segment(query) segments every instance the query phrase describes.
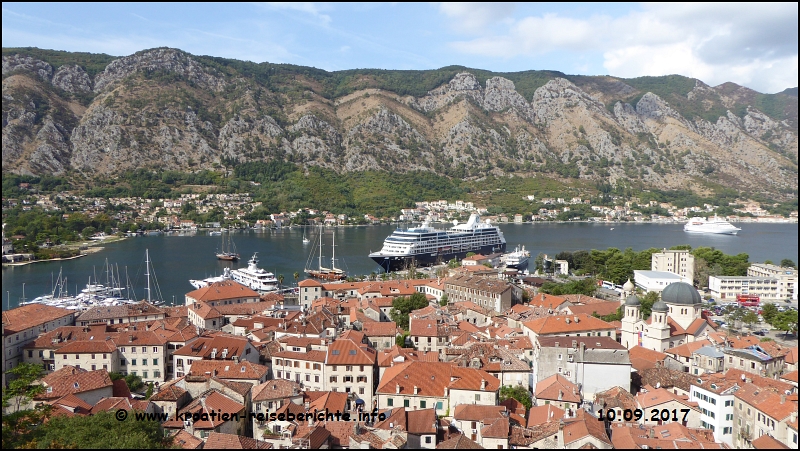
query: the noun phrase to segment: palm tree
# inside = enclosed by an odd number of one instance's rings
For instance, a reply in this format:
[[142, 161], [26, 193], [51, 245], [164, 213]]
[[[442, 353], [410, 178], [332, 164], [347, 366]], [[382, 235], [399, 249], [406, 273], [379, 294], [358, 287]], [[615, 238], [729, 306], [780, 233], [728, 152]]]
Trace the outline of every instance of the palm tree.
[[282, 289], [282, 284], [284, 279], [284, 275], [279, 273], [278, 278], [280, 289]]
[[295, 280], [296, 286], [298, 281], [298, 280], [300, 276], [299, 271], [298, 273], [297, 271], [293, 273], [293, 276]]

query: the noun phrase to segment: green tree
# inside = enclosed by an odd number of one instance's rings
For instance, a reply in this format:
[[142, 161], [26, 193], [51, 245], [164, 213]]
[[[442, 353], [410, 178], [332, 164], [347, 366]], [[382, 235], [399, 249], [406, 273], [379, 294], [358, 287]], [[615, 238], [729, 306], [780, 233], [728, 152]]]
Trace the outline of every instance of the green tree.
[[28, 444], [38, 448], [67, 448], [130, 449], [159, 449], [171, 447], [171, 438], [165, 438], [164, 431], [158, 421], [152, 420], [138, 420], [134, 418], [134, 412], [129, 412], [128, 418], [123, 421], [118, 421], [113, 412], [99, 412], [91, 416], [77, 416], [73, 417], [59, 416], [52, 417], [38, 428], [35, 439]]
[[295, 285], [297, 285], [300, 275], [297, 271], [293, 273], [293, 276], [295, 280]]
[[13, 407], [14, 412], [20, 411], [23, 406], [27, 406], [33, 399], [36, 396], [44, 392], [44, 386], [34, 383], [43, 374], [43, 368], [39, 365], [28, 363], [21, 363], [6, 373], [12, 379], [8, 383], [8, 387], [3, 390], [2, 399], [3, 409]]
[[282, 289], [283, 279], [284, 281], [284, 276], [283, 274], [279, 274], [277, 278], [278, 279], [280, 288]]
[[406, 340], [409, 334], [407, 333], [403, 333], [405, 334], [399, 335], [397, 336], [395, 341], [397, 346], [402, 348], [407, 346], [406, 344]]
[[797, 266], [793, 260], [789, 259], [782, 259], [779, 266], [784, 267], [793, 268], [797, 269]]
[[649, 292], [640, 297], [640, 311], [642, 315], [642, 318], [649, 318], [652, 312], [652, 308], [655, 303], [659, 300], [659, 294], [655, 292]]
[[443, 294], [440, 299], [439, 304], [439, 305], [443, 307], [447, 305], [449, 301], [447, 294]]
[[515, 399], [521, 403], [525, 406], [526, 410], [529, 410], [532, 406], [532, 401], [530, 393], [523, 387], [519, 385], [514, 386], [501, 386], [499, 394], [501, 402], [507, 399], [511, 398]]
[[793, 334], [797, 333], [798, 327], [798, 310], [787, 310], [780, 313], [774, 318], [773, 323], [773, 327], [787, 334]]
[[429, 302], [424, 294], [418, 292], [407, 297], [401, 296], [394, 299], [392, 305], [393, 307], [390, 312], [391, 319], [396, 322], [397, 326], [405, 330], [409, 330], [409, 315], [411, 311], [423, 308], [429, 305]]
[[752, 330], [754, 324], [758, 322], [758, 315], [750, 310], [746, 310], [742, 316], [741, 320], [743, 324], [748, 325], [746, 326]]
[[772, 325], [774, 319], [779, 313], [778, 309], [776, 305], [771, 303], [767, 303], [763, 306], [761, 315], [766, 323]]

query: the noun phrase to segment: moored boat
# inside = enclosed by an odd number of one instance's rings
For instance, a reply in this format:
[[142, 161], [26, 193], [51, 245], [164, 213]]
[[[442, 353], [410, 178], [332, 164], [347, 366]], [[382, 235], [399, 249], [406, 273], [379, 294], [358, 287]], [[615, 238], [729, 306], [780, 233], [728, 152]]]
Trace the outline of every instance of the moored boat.
[[697, 233], [722, 234], [736, 235], [741, 229], [732, 225], [728, 221], [719, 218], [716, 214], [713, 218], [709, 219], [701, 217], [694, 217], [689, 219], [689, 221], [684, 227], [684, 232]]

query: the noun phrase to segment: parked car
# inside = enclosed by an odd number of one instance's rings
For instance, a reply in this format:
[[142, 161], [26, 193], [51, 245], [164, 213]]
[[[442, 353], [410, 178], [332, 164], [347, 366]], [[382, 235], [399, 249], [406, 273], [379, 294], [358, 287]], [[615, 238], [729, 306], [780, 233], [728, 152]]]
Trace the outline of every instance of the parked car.
[[757, 330], [753, 332], [754, 335], [765, 336], [767, 335], [767, 330], [763, 329], [759, 330]]

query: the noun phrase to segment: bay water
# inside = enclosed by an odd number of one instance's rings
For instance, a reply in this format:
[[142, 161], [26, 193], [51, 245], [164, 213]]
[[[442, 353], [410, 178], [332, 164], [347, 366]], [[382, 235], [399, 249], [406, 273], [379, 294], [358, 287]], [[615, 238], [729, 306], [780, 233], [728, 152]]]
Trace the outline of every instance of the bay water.
[[[299, 273], [299, 280], [305, 279], [304, 268], [318, 266], [318, 259], [308, 262], [312, 249], [319, 251], [314, 236], [318, 231], [310, 228], [293, 227], [260, 232], [252, 231], [233, 232], [232, 238], [242, 259], [235, 263], [216, 260], [214, 253], [221, 247], [221, 236], [209, 236], [204, 230], [193, 234], [171, 234], [130, 238], [118, 242], [106, 244], [104, 250], [73, 260], [34, 263], [22, 266], [2, 267], [2, 309], [17, 306], [23, 297], [28, 300], [51, 292], [53, 282], [61, 270], [62, 278], [66, 276], [69, 294], [84, 288], [90, 277], [102, 283], [106, 282], [105, 261], [120, 271], [123, 288], [129, 279], [137, 299], [146, 298], [145, 250], [148, 250], [163, 299], [169, 304], [183, 305], [185, 293], [194, 290], [188, 281], [221, 274], [226, 266], [233, 268], [245, 267], [253, 252], [258, 252], [259, 267], [284, 276], [283, 284], [287, 287], [296, 284], [294, 273]], [[713, 247], [727, 254], [748, 253], [751, 263], [771, 260], [777, 264], [785, 258], [798, 262], [798, 224], [738, 223], [742, 230], [738, 235], [689, 234], [683, 231], [683, 224], [629, 223], [526, 223], [501, 225], [510, 252], [518, 245], [524, 245], [534, 258], [539, 252], [552, 256], [562, 251], [616, 248], [623, 250], [629, 247], [636, 251], [687, 244], [694, 248], [702, 246]], [[384, 240], [397, 225], [324, 228], [323, 240], [323, 266], [330, 266], [331, 246], [335, 236], [337, 266], [346, 270], [349, 275], [361, 275], [380, 272], [380, 268], [366, 255], [381, 248]], [[312, 242], [303, 244], [304, 233]], [[437, 228], [450, 226], [438, 223]]]

